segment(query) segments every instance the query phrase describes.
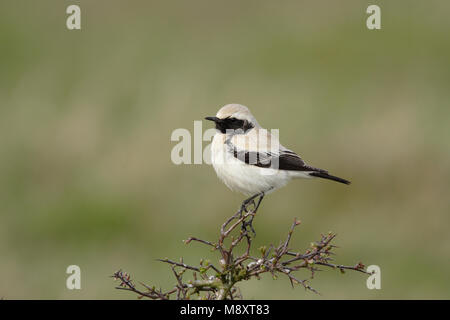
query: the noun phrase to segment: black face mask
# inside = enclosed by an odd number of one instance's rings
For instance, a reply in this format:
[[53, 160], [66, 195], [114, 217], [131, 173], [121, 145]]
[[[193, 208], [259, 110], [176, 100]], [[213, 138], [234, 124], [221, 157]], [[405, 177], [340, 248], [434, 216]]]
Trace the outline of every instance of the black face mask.
[[220, 131], [222, 133], [226, 133], [227, 130], [234, 130], [237, 134], [246, 132], [254, 127], [251, 123], [246, 120], [242, 120], [234, 118], [230, 118], [220, 119], [216, 117], [208, 117], [205, 119], [209, 120], [214, 121], [216, 125], [216, 129]]

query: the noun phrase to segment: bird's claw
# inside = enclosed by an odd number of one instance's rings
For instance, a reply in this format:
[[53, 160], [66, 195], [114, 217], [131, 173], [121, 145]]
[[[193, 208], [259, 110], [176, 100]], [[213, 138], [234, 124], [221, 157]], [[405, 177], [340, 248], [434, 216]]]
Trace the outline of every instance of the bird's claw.
[[242, 203], [241, 207], [238, 213], [239, 213], [239, 217], [242, 218], [242, 215], [245, 211], [245, 213], [249, 213], [249, 211], [248, 206], [252, 204], [253, 204], [254, 208], [255, 207], [255, 203], [253, 199], [252, 201], [245, 203], [247, 202]]
[[256, 235], [256, 233], [254, 229], [252, 224], [254, 216], [252, 216], [249, 221], [243, 221], [242, 224], [241, 228], [242, 232], [248, 232], [247, 228], [248, 226], [255, 237]]

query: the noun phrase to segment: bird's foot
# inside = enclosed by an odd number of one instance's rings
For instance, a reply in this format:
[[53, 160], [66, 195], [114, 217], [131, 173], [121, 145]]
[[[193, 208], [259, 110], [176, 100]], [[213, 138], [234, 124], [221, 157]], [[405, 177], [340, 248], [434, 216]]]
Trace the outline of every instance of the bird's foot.
[[[248, 226], [253, 233], [256, 237], [256, 233], [252, 225], [252, 224], [254, 217], [265, 194], [266, 193], [262, 192], [257, 194], [256, 194], [249, 198], [245, 200], [244, 200], [238, 213], [239, 217], [239, 219], [242, 219], [242, 224], [241, 228], [242, 232], [247, 232], [247, 228]], [[260, 198], [259, 199], [256, 204], [255, 200], [258, 196]], [[246, 219], [249, 215], [250, 217], [249, 221], [246, 221]], [[246, 215], [244, 217], [243, 214], [245, 211]]]
[[253, 205], [253, 209], [254, 207], [255, 209], [256, 205], [253, 199], [252, 200], [247, 202], [245, 200], [242, 204], [239, 211], [238, 210], [239, 216], [239, 218], [242, 218], [243, 213], [249, 213], [249, 206], [252, 205]]
[[256, 233], [254, 229], [252, 224], [254, 217], [254, 213], [253, 213], [248, 221], [243, 220], [241, 228], [242, 232], [248, 232], [247, 227], [249, 227], [252, 232], [255, 238], [256, 234]]

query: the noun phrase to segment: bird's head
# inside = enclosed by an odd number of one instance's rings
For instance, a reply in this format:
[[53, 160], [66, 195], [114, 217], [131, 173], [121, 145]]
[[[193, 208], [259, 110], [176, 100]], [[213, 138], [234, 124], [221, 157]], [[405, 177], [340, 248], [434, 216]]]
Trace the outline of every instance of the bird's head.
[[223, 133], [227, 133], [227, 130], [244, 133], [251, 129], [255, 127], [259, 127], [259, 125], [247, 107], [239, 104], [227, 104], [220, 109], [214, 117], [206, 117], [205, 120], [215, 121], [216, 129]]

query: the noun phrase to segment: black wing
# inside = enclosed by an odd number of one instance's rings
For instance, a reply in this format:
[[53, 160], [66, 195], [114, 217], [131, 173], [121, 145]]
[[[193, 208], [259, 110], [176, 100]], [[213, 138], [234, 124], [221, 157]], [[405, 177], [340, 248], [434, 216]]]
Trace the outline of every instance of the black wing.
[[281, 152], [278, 158], [279, 160], [279, 169], [283, 170], [302, 171], [326, 172], [326, 170], [321, 169], [310, 166], [305, 163], [298, 155], [291, 151], [288, 150]]
[[267, 168], [272, 168], [281, 170], [302, 171], [306, 171], [327, 172], [324, 170], [316, 168], [306, 165], [304, 161], [296, 154], [289, 150], [281, 150], [279, 154], [275, 154], [268, 152], [263, 152], [249, 151], [239, 150], [228, 140], [227, 143], [233, 153], [234, 157], [241, 161], [245, 162], [246, 164], [253, 165], [258, 167]]
[[327, 170], [313, 167], [308, 165], [295, 153], [289, 150], [280, 150], [280, 154], [275, 154], [268, 152], [260, 152], [239, 150], [229, 141], [227, 141], [228, 146], [230, 147], [233, 153], [234, 157], [250, 165], [265, 168], [270, 168], [282, 170], [299, 171], [309, 171], [309, 175], [313, 177], [317, 177], [335, 181], [345, 184], [350, 184], [350, 181], [329, 174]]

